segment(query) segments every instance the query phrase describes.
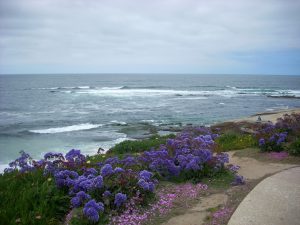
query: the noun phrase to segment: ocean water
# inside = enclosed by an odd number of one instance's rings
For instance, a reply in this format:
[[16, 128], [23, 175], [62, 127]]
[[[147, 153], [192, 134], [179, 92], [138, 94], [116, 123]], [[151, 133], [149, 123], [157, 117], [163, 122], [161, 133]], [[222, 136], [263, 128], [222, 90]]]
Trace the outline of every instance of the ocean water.
[[247, 116], [259, 112], [300, 107], [300, 76], [271, 76], [241, 75], [190, 75], [126, 74], [88, 75], [0, 75], [0, 164], [3, 166], [17, 157], [20, 150], [24, 150], [36, 158], [42, 157], [45, 152], [52, 151], [65, 152], [73, 148], [80, 149], [87, 154], [94, 154], [99, 147], [106, 149], [123, 140], [140, 137], [149, 134], [149, 130], [169, 126], [178, 126], [186, 124], [208, 125], [230, 119]]

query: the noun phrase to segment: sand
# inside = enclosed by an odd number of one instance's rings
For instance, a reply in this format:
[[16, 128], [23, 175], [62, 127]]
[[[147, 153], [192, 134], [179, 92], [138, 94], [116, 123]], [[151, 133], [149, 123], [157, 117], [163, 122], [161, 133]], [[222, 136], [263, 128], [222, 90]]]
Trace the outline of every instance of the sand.
[[282, 110], [278, 111], [266, 112], [258, 113], [249, 117], [242, 118], [229, 121], [227, 122], [244, 122], [242, 121], [251, 122], [257, 122], [258, 116], [262, 117], [261, 118], [261, 122], [266, 122], [270, 121], [274, 123], [276, 123], [277, 119], [278, 118], [282, 117], [285, 114], [300, 113], [300, 108], [296, 108], [294, 109]]

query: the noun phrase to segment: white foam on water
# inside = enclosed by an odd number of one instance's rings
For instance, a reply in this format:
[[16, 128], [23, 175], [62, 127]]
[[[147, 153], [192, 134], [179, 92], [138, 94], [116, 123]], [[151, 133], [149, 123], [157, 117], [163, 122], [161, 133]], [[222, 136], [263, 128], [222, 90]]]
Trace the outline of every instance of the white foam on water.
[[3, 173], [5, 168], [9, 168], [9, 165], [7, 164], [0, 164], [0, 174]]
[[171, 96], [175, 96], [178, 98], [183, 97], [191, 99], [197, 99], [195, 98], [203, 99], [208, 96], [214, 96], [233, 97], [238, 95], [238, 94], [237, 90], [225, 90], [203, 91], [199, 91], [177, 90], [155, 89], [91, 89], [87, 90], [80, 90], [75, 92], [75, 93], [80, 94], [86, 94], [99, 96], [120, 97], [150, 97]]
[[88, 130], [96, 128], [103, 126], [102, 124], [97, 124], [83, 123], [85, 124], [71, 125], [72, 126], [58, 127], [45, 129], [35, 130], [28, 130], [33, 133], [44, 134], [49, 134], [58, 133], [69, 132], [83, 130]]
[[123, 88], [126, 86], [118, 86], [116, 87], [103, 87], [100, 89], [105, 90], [118, 90]]
[[142, 123], [145, 123], [150, 124], [154, 126], [159, 126], [168, 122], [165, 120], [154, 120], [150, 119], [148, 120], [141, 120]]
[[82, 89], [90, 89], [92, 87], [88, 86], [79, 86], [75, 88]]
[[113, 120], [111, 121], [110, 122], [110, 123], [120, 125], [127, 125], [127, 123], [122, 121]]
[[176, 100], [202, 100], [209, 99], [207, 97], [197, 96], [193, 97], [188, 97], [174, 98]]
[[92, 87], [88, 86], [64, 86], [62, 87], [51, 87], [41, 88], [37, 88], [35, 89], [42, 90], [53, 90], [68, 89], [89, 89]]
[[267, 96], [276, 97], [300, 97], [300, 90], [278, 90], [274, 93], [272, 93]]
[[287, 106], [276, 106], [278, 107], [275, 106], [271, 108], [266, 108], [266, 111], [271, 111], [286, 110], [290, 108]]

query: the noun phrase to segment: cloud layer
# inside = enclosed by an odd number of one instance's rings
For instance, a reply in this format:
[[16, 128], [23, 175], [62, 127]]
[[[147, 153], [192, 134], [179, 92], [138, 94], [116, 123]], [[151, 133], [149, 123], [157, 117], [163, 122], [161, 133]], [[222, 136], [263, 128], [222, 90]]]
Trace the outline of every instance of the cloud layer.
[[210, 1], [198, 0], [154, 0], [150, 1], [132, 0], [14, 0], [0, 0], [0, 73], [15, 73], [90, 72], [159, 72], [182, 73], [265, 73], [300, 74], [300, 1], [292, 0], [254, 0], [250, 1], [230, 0], [214, 0]]

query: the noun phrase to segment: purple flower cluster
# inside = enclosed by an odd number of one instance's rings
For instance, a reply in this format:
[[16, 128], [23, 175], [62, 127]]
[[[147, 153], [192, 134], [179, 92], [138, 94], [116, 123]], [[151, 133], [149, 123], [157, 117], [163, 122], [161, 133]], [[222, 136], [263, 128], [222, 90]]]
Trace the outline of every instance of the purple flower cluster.
[[77, 193], [76, 196], [71, 199], [71, 203], [73, 207], [77, 208], [81, 206], [84, 201], [92, 199], [91, 198], [91, 196], [82, 191], [81, 191]]
[[9, 164], [10, 168], [6, 168], [4, 172], [11, 172], [15, 170], [19, 170], [22, 173], [31, 171], [35, 169], [33, 160], [32, 159], [29, 154], [23, 151], [20, 151], [21, 156], [14, 161], [10, 163]]
[[109, 191], [107, 190], [101, 195], [105, 198], [107, 198], [111, 196], [113, 194]]
[[114, 173], [114, 171], [111, 164], [105, 164], [101, 169], [101, 175], [104, 177], [108, 176]]
[[243, 176], [239, 175], [236, 174], [234, 178], [234, 180], [231, 184], [235, 186], [240, 185], [244, 185], [245, 184], [245, 180]]
[[140, 187], [144, 190], [147, 191], [154, 192], [155, 185], [154, 182], [151, 181], [152, 175], [152, 173], [148, 171], [144, 170], [139, 173], [139, 179], [138, 183], [139, 187]]
[[285, 145], [282, 144], [288, 141], [288, 139], [291, 140], [294, 138], [299, 137], [300, 133], [300, 114], [295, 113], [289, 114], [291, 115], [286, 114], [281, 118], [277, 119], [277, 121], [275, 124], [271, 123], [263, 124], [259, 127], [258, 127], [256, 132], [256, 136], [258, 140], [259, 146], [262, 151], [274, 151], [279, 152], [283, 150], [284, 150]]
[[75, 183], [75, 178], [76, 180], [79, 176], [77, 172], [69, 170], [63, 170], [55, 173], [54, 178], [55, 176], [55, 181], [58, 187], [72, 187]]
[[144, 165], [148, 165], [149, 169], [158, 173], [162, 176], [170, 176], [168, 175], [174, 176], [179, 175], [180, 171], [180, 167], [175, 165], [174, 160], [169, 154], [166, 148], [161, 148], [163, 149], [149, 151], [145, 151], [139, 159], [140, 161], [144, 163]]
[[208, 224], [211, 225], [216, 225], [223, 224], [227, 224], [227, 222], [234, 210], [230, 208], [224, 207], [223, 207], [212, 214], [212, 219], [211, 223]]
[[221, 153], [214, 156], [212, 149], [214, 145], [214, 139], [218, 137], [218, 135], [213, 134], [206, 128], [202, 127], [198, 129], [188, 129], [178, 135], [173, 139], [168, 139], [166, 145], [162, 145], [159, 149], [150, 151], [145, 151], [139, 159], [143, 165], [147, 165], [150, 170], [157, 173], [161, 176], [166, 178], [180, 175], [182, 172], [185, 173], [190, 171], [197, 172], [201, 171], [204, 167], [206, 165], [217, 171], [224, 168], [224, 164], [229, 162], [229, 156], [225, 153]]
[[49, 160], [47, 161], [54, 160], [63, 160], [65, 159], [62, 153], [50, 152], [46, 153], [44, 156], [44, 160]]
[[281, 151], [282, 149], [282, 144], [286, 141], [288, 133], [286, 132], [283, 132], [279, 133], [275, 133], [270, 136], [271, 137], [261, 138], [259, 140], [259, 147], [264, 151]]
[[114, 204], [119, 208], [121, 206], [125, 203], [127, 199], [127, 195], [122, 193], [117, 193], [115, 196]]
[[77, 150], [73, 149], [69, 151], [65, 156], [65, 158], [71, 165], [76, 166], [80, 165], [84, 163], [85, 163], [86, 159], [84, 155], [81, 154], [80, 150]]
[[70, 193], [76, 193], [79, 191], [84, 191], [88, 192], [97, 189], [101, 189], [103, 186], [103, 178], [101, 175], [94, 177], [96, 176], [92, 175], [86, 176], [82, 175], [75, 179], [73, 181], [73, 186], [69, 186], [70, 190]]
[[237, 172], [240, 168], [240, 166], [236, 165], [229, 165], [228, 168], [232, 173], [237, 173]]
[[97, 222], [99, 219], [99, 213], [104, 212], [104, 204], [102, 202], [98, 202], [98, 203], [93, 199], [86, 203], [83, 209], [83, 213], [89, 220], [93, 222]]

